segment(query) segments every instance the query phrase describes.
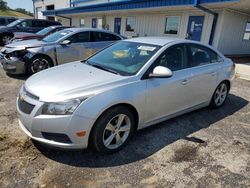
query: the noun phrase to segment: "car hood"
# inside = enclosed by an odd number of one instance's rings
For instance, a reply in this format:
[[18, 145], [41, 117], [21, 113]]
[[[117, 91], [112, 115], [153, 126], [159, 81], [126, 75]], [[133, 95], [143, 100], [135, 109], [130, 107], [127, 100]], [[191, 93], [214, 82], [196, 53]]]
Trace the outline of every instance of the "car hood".
[[15, 32], [14, 34], [15, 38], [19, 39], [20, 38], [24, 38], [28, 37], [26, 38], [30, 37], [34, 37], [39, 36], [37, 37], [41, 36], [34, 33], [22, 32]]
[[4, 51], [5, 49], [6, 53], [10, 53], [10, 52], [18, 50], [22, 50], [28, 48], [30, 48], [41, 47], [51, 45], [54, 43], [43, 42], [45, 41], [34, 39], [30, 40], [20, 41], [12, 43], [11, 43], [5, 46]]
[[0, 26], [0, 32], [7, 30], [12, 27], [4, 26]]
[[79, 62], [73, 62], [46, 70], [36, 74], [29, 78], [25, 83], [25, 89], [29, 92], [38, 97], [40, 101], [51, 102], [56, 102], [65, 100], [75, 98], [83, 97], [93, 95], [113, 87], [118, 84], [118, 85], [126, 83], [127, 77], [125, 77], [101, 70], [86, 64]]

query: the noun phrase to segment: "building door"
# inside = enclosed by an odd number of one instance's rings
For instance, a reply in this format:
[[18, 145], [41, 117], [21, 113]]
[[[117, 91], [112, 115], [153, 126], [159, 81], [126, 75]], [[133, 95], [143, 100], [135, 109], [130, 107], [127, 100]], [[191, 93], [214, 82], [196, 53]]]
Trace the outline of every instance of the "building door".
[[92, 28], [97, 28], [97, 20], [98, 19], [94, 18], [92, 20]]
[[191, 40], [200, 41], [201, 41], [202, 31], [203, 30], [204, 16], [190, 16], [189, 18], [187, 34], [187, 38]]
[[115, 18], [114, 23], [114, 32], [118, 34], [120, 34], [121, 30], [121, 18]]

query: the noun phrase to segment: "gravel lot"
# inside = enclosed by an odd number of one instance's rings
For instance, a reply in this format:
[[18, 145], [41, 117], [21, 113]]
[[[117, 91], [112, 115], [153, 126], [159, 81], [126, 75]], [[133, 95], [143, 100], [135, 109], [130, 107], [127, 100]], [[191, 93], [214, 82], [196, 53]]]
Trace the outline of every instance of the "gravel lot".
[[19, 88], [24, 81], [26, 77], [10, 77], [0, 69], [0, 187], [118, 187], [229, 187], [235, 188], [244, 187], [250, 187], [250, 82], [236, 79], [230, 95], [224, 107], [218, 110], [202, 109], [162, 123], [138, 132], [124, 149], [120, 152], [112, 155], [102, 156], [90, 150], [78, 151], [61, 151], [46, 148], [34, 143], [24, 135], [18, 126], [15, 104], [15, 99]]

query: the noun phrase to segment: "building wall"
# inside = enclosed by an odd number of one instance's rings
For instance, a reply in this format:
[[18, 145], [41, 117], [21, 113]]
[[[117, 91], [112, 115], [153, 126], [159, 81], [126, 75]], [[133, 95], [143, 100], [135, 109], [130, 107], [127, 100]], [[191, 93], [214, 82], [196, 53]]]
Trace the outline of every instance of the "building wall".
[[[187, 33], [188, 23], [189, 16], [196, 16], [200, 15], [205, 17], [204, 22], [203, 28], [202, 37], [201, 41], [208, 44], [211, 31], [213, 19], [212, 15], [199, 11], [186, 11], [180, 12], [176, 12], [166, 13], [156, 13], [152, 14], [151, 12], [126, 14], [125, 13], [121, 14], [111, 14], [107, 15], [97, 14], [91, 16], [87, 16], [83, 14], [80, 14], [76, 16], [72, 16], [72, 22], [73, 26], [78, 27], [80, 26], [80, 18], [84, 18], [85, 23], [85, 27], [92, 27], [92, 18], [104, 18], [105, 29], [107, 25], [110, 31], [114, 31], [114, 19], [117, 17], [122, 18], [121, 22], [121, 34], [128, 37], [133, 37], [137, 36], [141, 37], [146, 36], [159, 36], [176, 37], [185, 38]], [[180, 22], [179, 31], [178, 35], [172, 35], [164, 34], [166, 19], [169, 16], [180, 16]], [[136, 18], [136, 25], [135, 32], [125, 32], [126, 22], [126, 18], [131, 16]]]
[[[41, 12], [46, 10], [46, 6], [50, 5], [54, 5], [55, 7], [55, 9], [67, 8], [71, 7], [70, 6], [69, 0], [34, 0], [35, 14], [35, 18], [42, 19], [46, 19], [46, 16], [43, 16]], [[55, 21], [56, 20], [59, 21], [64, 25], [69, 25], [70, 23], [68, 19], [67, 19], [56, 17]], [[38, 13], [37, 11], [38, 9]]]
[[233, 12], [228, 10], [225, 10], [221, 19], [221, 23], [220, 21], [218, 25], [219, 27], [219, 33], [217, 33], [217, 41], [218, 49], [223, 53], [227, 55], [249, 55], [250, 53], [250, 40], [243, 40], [243, 38], [247, 22], [249, 22], [250, 20], [250, 15], [242, 14], [237, 12]]

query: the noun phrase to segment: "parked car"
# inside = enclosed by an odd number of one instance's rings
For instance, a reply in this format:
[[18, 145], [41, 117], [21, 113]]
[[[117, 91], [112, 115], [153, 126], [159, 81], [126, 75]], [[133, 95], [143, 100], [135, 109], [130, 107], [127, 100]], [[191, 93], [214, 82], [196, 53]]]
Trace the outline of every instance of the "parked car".
[[17, 18], [13, 17], [4, 16], [0, 16], [0, 26], [5, 26], [11, 23], [12, 22], [17, 20]]
[[5, 45], [9, 43], [14, 36], [14, 32], [28, 32], [35, 33], [47, 27], [55, 25], [61, 25], [61, 23], [53, 21], [36, 19], [19, 19], [5, 26], [0, 27], [0, 44]]
[[102, 50], [83, 62], [74, 62], [43, 71], [29, 78], [21, 88], [17, 101], [17, 109], [19, 116], [19, 123], [22, 129], [29, 137], [42, 143], [62, 148], [86, 148], [90, 143], [100, 153], [110, 153], [120, 150], [128, 141], [134, 131], [174, 117], [209, 105], [214, 108], [222, 107], [227, 98], [235, 71], [233, 62], [225, 57], [215, 49], [197, 42], [178, 39], [147, 37], [149, 38], [135, 38], [117, 42], [111, 46]]
[[115, 41], [124, 39], [123, 37], [114, 33], [108, 31], [95, 29], [81, 28], [70, 28], [68, 29], [62, 30], [52, 34], [46, 37], [41, 40], [32, 40], [22, 41], [14, 43], [7, 45], [1, 50], [0, 57], [0, 61], [2, 64], [5, 71], [14, 74], [24, 74], [26, 73], [33, 74], [45, 69], [58, 65], [74, 61], [78, 61], [86, 58], [90, 56], [99, 50], [110, 45]]
[[41, 30], [36, 33], [20, 32], [16, 32], [14, 33], [14, 37], [12, 42], [15, 42], [25, 40], [37, 39], [40, 40], [45, 37], [51, 34], [64, 29], [69, 28], [71, 28], [67, 26], [63, 26], [57, 25], [59, 26], [53, 26], [47, 27]]

